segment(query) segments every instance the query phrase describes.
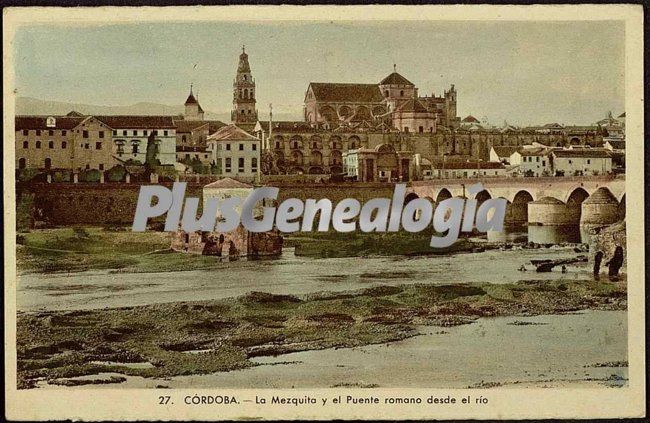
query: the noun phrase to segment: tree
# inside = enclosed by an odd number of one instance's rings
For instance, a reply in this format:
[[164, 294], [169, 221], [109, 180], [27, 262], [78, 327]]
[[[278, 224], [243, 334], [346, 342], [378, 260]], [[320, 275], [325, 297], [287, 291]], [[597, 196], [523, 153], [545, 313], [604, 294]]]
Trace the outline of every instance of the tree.
[[149, 136], [147, 141], [145, 164], [149, 170], [154, 166], [160, 166], [160, 161], [158, 157], [159, 155], [159, 148], [158, 144], [155, 139], [153, 132]]

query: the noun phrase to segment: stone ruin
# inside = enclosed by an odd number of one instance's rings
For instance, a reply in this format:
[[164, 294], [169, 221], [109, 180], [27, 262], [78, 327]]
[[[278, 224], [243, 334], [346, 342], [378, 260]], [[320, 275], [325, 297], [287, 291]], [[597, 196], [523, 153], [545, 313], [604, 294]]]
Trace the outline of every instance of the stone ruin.
[[240, 225], [235, 230], [228, 232], [187, 232], [180, 230], [172, 234], [171, 249], [175, 251], [184, 252], [195, 254], [216, 256], [233, 260], [243, 257], [268, 257], [277, 256], [282, 254], [283, 238], [277, 230], [258, 233], [250, 232]]

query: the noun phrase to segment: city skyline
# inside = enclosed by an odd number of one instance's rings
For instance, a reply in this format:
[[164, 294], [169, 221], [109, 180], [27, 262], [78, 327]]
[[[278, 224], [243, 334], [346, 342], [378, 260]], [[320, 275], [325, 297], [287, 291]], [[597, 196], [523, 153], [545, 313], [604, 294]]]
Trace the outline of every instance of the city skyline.
[[[395, 63], [398, 71], [418, 87], [420, 95], [440, 94], [453, 83], [459, 93], [458, 111], [461, 118], [470, 114], [480, 119], [485, 116], [491, 123], [499, 125], [504, 121], [521, 125], [555, 122], [570, 124], [590, 124], [602, 118], [610, 110], [617, 115], [624, 111], [624, 25], [613, 21], [548, 23], [540, 22], [465, 22], [353, 23], [348, 22], [236, 23], [183, 23], [112, 25], [97, 27], [43, 26], [21, 27], [16, 33], [16, 92], [19, 97], [99, 105], [128, 105], [140, 102], [181, 105], [193, 83], [204, 109], [219, 114], [229, 112], [232, 105], [232, 84], [241, 47], [245, 44], [257, 86], [257, 105], [261, 120], [268, 120], [268, 104], [273, 103], [275, 113], [302, 119], [304, 94], [309, 82], [347, 82], [376, 83], [391, 72]], [[298, 35], [303, 42], [295, 43]]]

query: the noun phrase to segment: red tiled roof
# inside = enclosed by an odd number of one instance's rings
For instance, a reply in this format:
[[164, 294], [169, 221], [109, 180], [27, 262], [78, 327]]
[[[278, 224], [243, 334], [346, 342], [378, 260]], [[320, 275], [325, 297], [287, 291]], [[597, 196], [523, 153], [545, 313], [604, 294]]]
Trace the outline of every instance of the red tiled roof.
[[415, 85], [398, 73], [397, 72], [393, 72], [388, 76], [381, 81], [379, 85], [408, 85], [412, 86]]
[[381, 102], [383, 98], [377, 84], [334, 83], [321, 83], [311, 82], [310, 86], [314, 94], [316, 100], [320, 101], [337, 102]]
[[213, 134], [208, 137], [208, 141], [241, 141], [245, 140], [252, 141], [259, 141], [257, 138], [235, 125], [234, 124], [230, 124], [219, 129]]
[[554, 150], [553, 153], [556, 157], [569, 158], [581, 157], [586, 158], [606, 158], [611, 157], [610, 151], [603, 149], [597, 149], [585, 148], [583, 149], [562, 149]]
[[126, 115], [106, 115], [104, 116], [94, 116], [98, 119], [113, 129], [155, 129], [166, 128], [173, 129], [175, 128], [174, 117], [172, 116]]
[[208, 126], [209, 122], [205, 121], [187, 120], [180, 119], [178, 120], [173, 120], [176, 127], [177, 132], [188, 133], [186, 132], [191, 132], [201, 127]]
[[53, 116], [55, 119], [55, 127], [47, 127], [46, 122], [48, 116], [15, 116], [15, 131], [28, 130], [38, 130], [36, 129], [45, 130], [55, 129], [62, 130], [71, 130], [81, 123], [86, 117]]
[[204, 186], [204, 188], [216, 188], [225, 189], [246, 188], [253, 188], [253, 186], [236, 180], [228, 177], [224, 178], [216, 181]]

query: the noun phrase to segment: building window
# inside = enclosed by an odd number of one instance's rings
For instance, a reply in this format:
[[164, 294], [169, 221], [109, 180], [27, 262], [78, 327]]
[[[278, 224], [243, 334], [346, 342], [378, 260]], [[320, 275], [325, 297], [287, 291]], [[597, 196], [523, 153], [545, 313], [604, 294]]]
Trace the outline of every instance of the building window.
[[156, 136], [158, 135], [158, 131], [157, 130], [153, 130], [152, 133], [155, 137]]
[[96, 150], [101, 150], [102, 148], [102, 143], [100, 142], [96, 142]]
[[255, 151], [257, 150], [257, 144], [253, 143], [255, 144], [252, 144], [252, 150]]
[[409, 131], [409, 127], [405, 126], [407, 127], [404, 127], [404, 132], [408, 133]]
[[48, 147], [51, 149], [55, 148], [54, 147], [54, 141], [49, 141], [48, 143]]
[[49, 158], [45, 158], [44, 162], [44, 166], [46, 169], [50, 169], [51, 167], [51, 159]]
[[23, 148], [26, 149], [28, 148], [28, 141], [23, 141]]
[[88, 170], [90, 169], [90, 165], [88, 164], [86, 164], [85, 169]]
[[99, 170], [104, 170], [104, 165], [105, 164], [101, 163], [99, 165]]
[[231, 171], [231, 167], [232, 163], [231, 162], [231, 158], [227, 157], [225, 160], [225, 171], [226, 173], [230, 173]]
[[28, 136], [29, 132], [28, 130], [23, 130], [22, 133], [24, 136]]
[[404, 92], [402, 89], [400, 92], [400, 96], [403, 97], [404, 97]]
[[36, 136], [40, 136], [41, 135], [41, 131], [40, 130], [36, 130]]
[[137, 136], [137, 130], [133, 130], [133, 136]]
[[226, 146], [226, 150], [229, 151], [231, 150], [230, 146], [231, 148], [230, 144], [227, 143]]
[[90, 144], [88, 143], [87, 142], [84, 146], [85, 149], [90, 149]]
[[135, 144], [135, 142], [132, 146], [132, 153], [135, 154], [133, 155], [138, 154], [138, 144]]
[[168, 136], [168, 131], [166, 130], [163, 132], [164, 136]]
[[143, 130], [143, 135], [148, 135], [148, 131], [147, 130]]
[[423, 126], [419, 126], [419, 133], [423, 133], [424, 132], [424, 128]]
[[571, 164], [572, 164], [572, 160], [568, 160], [568, 163]]
[[245, 169], [244, 170], [245, 164], [245, 159], [242, 157], [241, 156], [238, 160], [238, 171], [241, 173], [243, 173]]
[[62, 141], [62, 149], [66, 149], [67, 147], [67, 143], [66, 141]]
[[185, 143], [187, 139], [185, 134], [184, 136], [183, 134], [182, 138], [182, 142]]
[[88, 138], [89, 135], [87, 130], [84, 130], [83, 133], [83, 138]]
[[539, 162], [540, 161], [540, 157], [538, 155], [536, 158], [536, 162]]
[[21, 158], [19, 159], [19, 163], [18, 165], [19, 169], [25, 169], [26, 167], [26, 160], [25, 158]]
[[62, 130], [62, 134], [63, 136], [67, 135], [67, 131], [66, 130]]
[[36, 144], [36, 148], [39, 149], [41, 148], [41, 141], [37, 141]]
[[257, 172], [258, 162], [257, 163], [257, 158], [252, 158], [251, 160], [251, 164], [252, 170], [253, 172]]
[[239, 146], [239, 151], [244, 151], [244, 144], [240, 143]]
[[52, 130], [48, 130], [48, 134], [49, 136], [53, 136], [54, 135], [54, 131]]
[[590, 159], [587, 159], [587, 164], [590, 164]]
[[102, 139], [104, 138], [104, 131], [99, 131], [99, 138]]
[[119, 132], [117, 130], [113, 130], [113, 135], [116, 136], [117, 136], [117, 132]]
[[123, 135], [126, 136], [127, 135], [127, 131], [125, 130], [123, 130]]

